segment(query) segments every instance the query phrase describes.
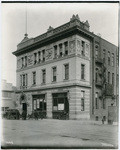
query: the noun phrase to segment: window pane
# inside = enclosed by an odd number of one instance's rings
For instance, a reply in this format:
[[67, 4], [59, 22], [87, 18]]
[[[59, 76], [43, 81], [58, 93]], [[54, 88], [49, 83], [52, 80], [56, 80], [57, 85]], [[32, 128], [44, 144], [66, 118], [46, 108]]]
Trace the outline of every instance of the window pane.
[[69, 78], [69, 65], [67, 64], [63, 66], [65, 67], [65, 79], [68, 80]]
[[81, 64], [81, 79], [85, 79], [85, 65]]
[[47, 82], [46, 81], [46, 70], [42, 70], [43, 83]]

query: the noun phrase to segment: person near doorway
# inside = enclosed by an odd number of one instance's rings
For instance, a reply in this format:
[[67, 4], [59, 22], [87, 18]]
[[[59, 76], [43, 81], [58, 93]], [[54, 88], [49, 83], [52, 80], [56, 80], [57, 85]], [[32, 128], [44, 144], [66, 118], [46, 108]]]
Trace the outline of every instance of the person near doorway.
[[36, 120], [38, 120], [38, 113], [36, 109], [34, 112], [35, 121]]
[[104, 124], [104, 120], [105, 121], [103, 116], [102, 119], [102, 124]]
[[23, 110], [22, 115], [22, 119], [25, 120], [26, 120], [27, 115], [26, 111]]

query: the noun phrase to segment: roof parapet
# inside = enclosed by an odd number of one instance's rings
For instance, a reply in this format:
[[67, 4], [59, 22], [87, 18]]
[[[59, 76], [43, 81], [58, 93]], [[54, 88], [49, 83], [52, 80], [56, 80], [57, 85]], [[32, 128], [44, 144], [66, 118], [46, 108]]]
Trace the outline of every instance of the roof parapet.
[[46, 33], [43, 34], [34, 38], [28, 38], [28, 36], [26, 33], [24, 38], [17, 46], [17, 50], [21, 49], [35, 43], [40, 41], [53, 35], [57, 34], [66, 30], [72, 27], [77, 25], [78, 26], [88, 31], [89, 31], [89, 26], [90, 28], [89, 23], [87, 19], [86, 22], [81, 22], [79, 17], [78, 14], [76, 15], [73, 14], [72, 18], [70, 18], [70, 22], [69, 22], [58, 27], [54, 29], [53, 27], [49, 26], [49, 27]]

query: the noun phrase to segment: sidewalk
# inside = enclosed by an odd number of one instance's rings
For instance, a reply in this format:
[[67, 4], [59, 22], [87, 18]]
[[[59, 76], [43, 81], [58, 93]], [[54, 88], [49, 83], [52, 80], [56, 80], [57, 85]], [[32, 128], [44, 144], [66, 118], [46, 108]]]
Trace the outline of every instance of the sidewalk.
[[[78, 119], [78, 120], [59, 120], [61, 121], [74, 121], [72, 122], [77, 121], [82, 125], [88, 125], [86, 124], [93, 125], [110, 125], [108, 126], [113, 125], [114, 125], [118, 126], [118, 122], [113, 122], [113, 124], [108, 124], [107, 120], [106, 122], [105, 120], [104, 124], [102, 124], [102, 121], [89, 120], [81, 119], [83, 120]], [[49, 120], [54, 121], [54, 120], [58, 120], [60, 119], [52, 119], [48, 118], [45, 120]], [[39, 120], [41, 120], [40, 118]]]

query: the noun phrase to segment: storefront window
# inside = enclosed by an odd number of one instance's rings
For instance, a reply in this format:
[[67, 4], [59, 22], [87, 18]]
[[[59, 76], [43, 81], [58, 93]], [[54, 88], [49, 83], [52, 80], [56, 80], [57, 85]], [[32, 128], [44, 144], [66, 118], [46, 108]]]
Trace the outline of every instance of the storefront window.
[[33, 110], [37, 110], [44, 111], [46, 110], [46, 104], [45, 95], [34, 95], [33, 98]]
[[67, 113], [69, 109], [68, 106], [69, 108], [68, 103], [67, 94], [62, 93], [64, 94], [58, 93], [60, 94], [53, 94], [53, 111], [64, 111], [64, 109]]

